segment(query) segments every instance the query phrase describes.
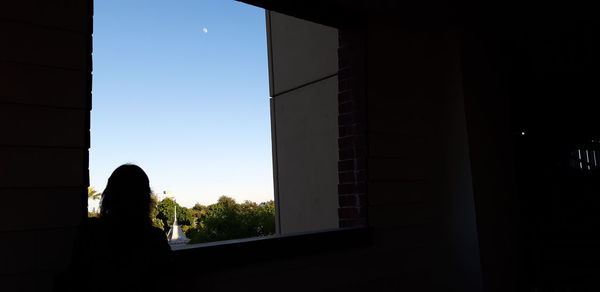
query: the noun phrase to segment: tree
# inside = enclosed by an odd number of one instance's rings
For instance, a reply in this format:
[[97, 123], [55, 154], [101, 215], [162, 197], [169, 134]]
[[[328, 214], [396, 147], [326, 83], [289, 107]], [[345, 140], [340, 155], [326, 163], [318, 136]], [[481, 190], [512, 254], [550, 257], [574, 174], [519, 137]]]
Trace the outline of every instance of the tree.
[[157, 219], [158, 211], [158, 207], [157, 209], [158, 201], [158, 196], [154, 194], [151, 194], [150, 212], [150, 216], [152, 223], [153, 226], [162, 229], [163, 231], [165, 230], [163, 221], [158, 218]]
[[[88, 187], [88, 200], [96, 200], [100, 199], [102, 194], [97, 192], [93, 187], [89, 186]], [[88, 210], [88, 217], [97, 217], [100, 215], [96, 212], [89, 212]]]
[[93, 187], [89, 186], [88, 187], [88, 199], [94, 199], [92, 200], [100, 199], [102, 194], [103, 193], [98, 193]]
[[208, 207], [197, 203], [190, 210], [191, 215], [194, 217], [194, 221], [192, 222], [192, 226], [197, 226], [195, 225], [203, 221], [206, 214], [208, 210]]
[[157, 203], [157, 213], [156, 218], [162, 220], [164, 226], [169, 226], [173, 225], [175, 208], [177, 208], [177, 218], [179, 225], [192, 225], [194, 218], [191, 214], [190, 210], [177, 204], [175, 200], [171, 198], [166, 198]]
[[206, 213], [201, 216], [201, 222], [195, 228], [188, 230], [188, 237], [191, 238], [190, 243], [198, 243], [232, 239], [253, 237], [274, 234], [275, 230], [275, 210], [273, 201], [259, 204], [249, 201], [239, 204], [233, 199], [229, 197], [221, 196], [216, 204], [209, 205], [206, 209]]

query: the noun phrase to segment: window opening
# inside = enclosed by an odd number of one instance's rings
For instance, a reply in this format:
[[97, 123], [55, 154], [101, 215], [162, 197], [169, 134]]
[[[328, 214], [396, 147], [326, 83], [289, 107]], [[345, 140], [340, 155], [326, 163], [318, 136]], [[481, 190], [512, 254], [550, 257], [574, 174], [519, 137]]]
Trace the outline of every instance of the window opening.
[[90, 187], [88, 191], [88, 216], [98, 216], [102, 191], [112, 171], [121, 164], [134, 163], [143, 168], [149, 176], [153, 192], [152, 219], [155, 226], [164, 230], [173, 245], [188, 244], [267, 235], [275, 233], [275, 210], [273, 198], [273, 181], [265, 16], [263, 9], [235, 1], [206, 0], [202, 1], [131, 1], [106, 0], [95, 2], [94, 27], [93, 109], [92, 114], [90, 160]]
[[582, 171], [587, 171], [585, 172], [593, 171], [599, 169], [598, 161], [597, 156], [598, 149], [600, 148], [600, 141], [595, 139], [593, 140], [589, 140], [589, 142], [581, 144], [577, 149], [571, 152], [570, 157], [570, 164], [572, 168], [576, 168]]

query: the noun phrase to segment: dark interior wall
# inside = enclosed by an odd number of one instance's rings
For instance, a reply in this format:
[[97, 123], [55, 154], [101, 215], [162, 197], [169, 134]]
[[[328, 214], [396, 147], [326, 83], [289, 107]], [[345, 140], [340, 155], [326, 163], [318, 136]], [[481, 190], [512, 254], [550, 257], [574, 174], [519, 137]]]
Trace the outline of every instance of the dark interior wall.
[[[467, 33], [463, 44], [462, 53], [466, 115], [468, 126], [469, 147], [473, 177], [473, 185], [484, 282], [486, 291], [514, 291], [515, 287], [517, 262], [515, 230], [516, 224], [516, 172], [514, 154], [513, 134], [510, 127], [510, 106], [508, 93], [503, 87], [500, 70], [506, 64], [488, 49], [492, 48], [481, 35]], [[498, 36], [491, 36], [490, 39]]]
[[[300, 257], [284, 257], [288, 252], [276, 250], [258, 251], [266, 253], [282, 253], [280, 258], [254, 264], [250, 263], [230, 269], [225, 268], [195, 274], [192, 278], [208, 283], [209, 290], [226, 291], [241, 289], [253, 289], [302, 291], [309, 290], [324, 291], [337, 290], [360, 291], [396, 290], [421, 291], [482, 291], [478, 242], [474, 206], [470, 155], [463, 95], [460, 55], [460, 34], [451, 30], [415, 30], [400, 26], [373, 23], [362, 29], [364, 38], [355, 38], [366, 50], [361, 58], [352, 58], [356, 62], [366, 62], [365, 66], [355, 66], [364, 70], [363, 87], [366, 91], [367, 145], [365, 152], [368, 175], [368, 222], [372, 232], [369, 246], [348, 248], [342, 245], [337, 249]], [[181, 283], [181, 289], [191, 288], [192, 283]]]
[[[589, 25], [578, 23], [568, 26], [532, 26], [527, 30], [468, 30], [462, 35], [452, 31], [372, 23], [366, 26], [366, 86], [368, 102], [368, 185], [368, 222], [373, 230], [370, 246], [341, 248], [297, 257], [284, 257], [201, 273], [175, 282], [183, 289], [199, 289], [205, 282], [208, 290], [338, 290], [481, 291], [515, 291], [525, 277], [542, 277], [551, 284], [555, 276], [564, 276], [569, 267], [581, 268], [588, 258], [599, 255], [593, 232], [573, 234], [561, 233], [538, 243], [545, 246], [530, 254], [544, 252], [546, 258], [523, 257], [527, 234], [523, 226], [545, 230], [596, 230], [595, 220], [579, 225], [576, 219], [594, 219], [593, 187], [576, 194], [569, 184], [556, 183], [556, 168], [543, 158], [529, 159], [525, 166], [514, 159], [529, 149], [539, 149], [561, 132], [564, 139], [583, 137], [597, 128], [596, 108], [592, 106], [597, 61], [590, 52], [599, 43]], [[0, 287], [2, 291], [49, 291], [55, 275], [68, 263], [74, 229], [85, 215], [85, 189], [88, 184], [88, 166], [91, 59], [91, 1], [55, 1], [25, 0], [0, 3], [0, 133], [0, 195], [4, 199], [0, 207]], [[522, 270], [524, 261], [532, 265], [556, 260], [557, 256], [571, 261], [569, 265], [559, 262], [534, 276]], [[523, 125], [542, 133], [523, 145], [515, 136]], [[539, 101], [551, 98], [563, 98], [574, 103], [544, 103], [550, 106], [539, 112]], [[539, 204], [531, 217], [524, 217], [520, 208]], [[572, 176], [569, 183], [590, 183], [589, 177]], [[568, 111], [586, 114], [553, 115], [567, 104]], [[524, 204], [522, 190], [538, 190]], [[531, 227], [531, 218], [555, 220]], [[544, 196], [548, 190], [556, 201], [536, 201]], [[570, 247], [559, 246], [555, 239], [569, 240]], [[578, 214], [582, 205], [587, 207], [588, 217]], [[560, 221], [566, 213], [571, 221]], [[525, 107], [514, 106], [525, 100]], [[543, 155], [554, 155], [549, 149]], [[573, 200], [573, 195], [586, 200]]]
[[[493, 19], [485, 21], [478, 18], [478, 25], [469, 26], [465, 33], [463, 48], [464, 83], [476, 202], [480, 236], [482, 264], [488, 269], [485, 277], [490, 289], [500, 291], [523, 289], [547, 289], [561, 291], [570, 287], [595, 287], [591, 275], [598, 272], [595, 262], [600, 250], [596, 228], [599, 221], [595, 216], [600, 205], [596, 199], [598, 187], [597, 171], [583, 172], [570, 167], [570, 152], [578, 148], [592, 147], [591, 140], [597, 139], [599, 122], [594, 99], [598, 96], [596, 87], [598, 56], [592, 51], [599, 45], [596, 28], [583, 8], [573, 17], [574, 8], [568, 6], [554, 7], [548, 5], [543, 7], [548, 13], [527, 14], [536, 8], [526, 6], [519, 12], [506, 13], [514, 20], [508, 25], [498, 25]], [[549, 15], [562, 15], [551, 19]]]
[[[404, 262], [407, 266], [422, 267], [428, 275], [430, 284], [436, 289], [448, 291], [481, 291], [481, 278], [479, 263], [479, 252], [474, 208], [470, 158], [463, 98], [460, 57], [460, 34], [448, 28], [432, 29], [418, 29], [391, 23], [379, 24], [375, 22], [369, 25], [368, 52], [368, 95], [369, 179], [368, 192], [370, 224], [374, 229], [393, 236], [385, 240], [387, 245], [395, 240], [421, 242], [414, 251], [396, 249], [398, 255], [407, 252], [419, 255], [414, 262]], [[406, 230], [419, 231], [413, 234]]]
[[2, 40], [0, 47], [0, 158], [0, 259], [0, 291], [49, 291], [52, 286], [54, 274], [61, 271], [68, 263], [74, 229], [85, 215], [86, 197], [85, 193], [88, 182], [89, 116], [90, 107], [91, 53], [91, 1], [46, 1], [27, 0], [23, 1], [1, 1], [0, 6], [0, 33]]
[[[430, 291], [434, 289], [477, 292], [476, 257], [467, 252], [475, 252], [472, 231], [455, 228], [464, 224], [471, 226], [468, 159], [464, 155], [464, 133], [457, 76], [456, 59], [451, 36], [384, 28], [374, 24], [367, 30], [367, 77], [370, 116], [369, 155], [369, 223], [374, 228], [373, 243], [367, 247], [324, 252], [302, 257], [274, 260], [195, 275], [192, 281], [177, 281], [181, 288], [192, 288], [204, 280], [211, 289], [223, 291], [258, 288], [277, 290], [323, 290], [342, 289], [354, 291], [408, 289], [412, 291]], [[2, 216], [10, 216], [2, 230], [4, 259], [1, 272], [5, 290], [49, 290], [53, 274], [66, 266], [74, 228], [83, 216], [87, 181], [87, 150], [89, 146], [89, 120], [91, 8], [87, 2], [65, 2], [50, 4], [41, 1], [17, 4], [4, 8], [0, 23], [10, 45], [2, 47], [2, 109], [8, 109], [2, 144], [2, 192], [9, 201]], [[41, 211], [33, 217], [13, 211], [18, 204], [32, 204]], [[442, 234], [444, 219], [449, 219], [450, 232]], [[470, 262], [456, 271], [458, 259]], [[457, 208], [447, 209], [441, 206], [449, 202]], [[448, 152], [438, 151], [445, 146], [453, 146]], [[449, 133], [462, 137], [454, 141]], [[449, 48], [451, 53], [443, 53], [443, 48]], [[377, 107], [389, 107], [380, 111]]]
[[281, 254], [262, 261], [229, 268], [225, 267], [191, 274], [194, 281], [180, 283], [180, 289], [190, 289], [198, 282], [205, 283], [208, 291], [229, 291], [242, 289], [276, 291], [329, 291], [333, 290], [358, 291], [482, 291], [477, 234], [476, 230], [466, 120], [464, 110], [459, 50], [459, 35], [452, 31], [412, 31], [397, 27], [372, 24], [366, 30], [366, 38], [356, 40], [366, 42], [366, 60], [368, 137], [368, 220], [372, 231], [370, 244], [362, 247], [347, 247], [342, 244], [336, 249], [295, 257], [286, 256], [299, 251], [271, 250], [256, 250], [264, 254], [276, 253]]

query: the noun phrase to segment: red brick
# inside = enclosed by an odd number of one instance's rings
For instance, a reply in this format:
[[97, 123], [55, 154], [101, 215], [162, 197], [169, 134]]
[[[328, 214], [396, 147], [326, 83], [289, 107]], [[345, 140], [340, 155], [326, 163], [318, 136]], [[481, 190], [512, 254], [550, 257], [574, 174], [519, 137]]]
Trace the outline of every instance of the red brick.
[[352, 124], [354, 120], [354, 118], [352, 114], [342, 114], [338, 116], [338, 125], [340, 126], [345, 125]]
[[348, 147], [350, 148], [340, 148], [339, 151], [339, 160], [355, 159], [355, 152], [353, 147]]
[[368, 205], [367, 199], [367, 195], [366, 194], [362, 194], [357, 196], [357, 205], [362, 206], [364, 206], [363, 207]]
[[338, 146], [339, 148], [343, 148], [353, 146], [355, 141], [355, 137], [353, 136], [346, 136], [348, 137], [338, 138]]
[[338, 130], [340, 139], [342, 137], [350, 136], [356, 133], [355, 132], [356, 127], [352, 125], [347, 125], [349, 126], [341, 125], [343, 126], [339, 126], [339, 130]]
[[338, 79], [338, 91], [342, 91], [347, 90], [352, 88], [353, 80], [349, 79]]
[[356, 196], [354, 195], [347, 195], [343, 196], [339, 196], [339, 206], [341, 207], [356, 206], [358, 201]]
[[359, 169], [366, 169], [367, 167], [367, 159], [363, 157], [358, 157], [356, 161], [356, 167]]
[[364, 218], [360, 218], [358, 219], [344, 220], [340, 220], [340, 226], [341, 228], [348, 227], [356, 227], [367, 226], [367, 220]]
[[343, 194], [351, 194], [356, 192], [356, 188], [354, 184], [338, 184], [338, 194], [342, 195]]
[[365, 32], [354, 30], [347, 30], [341, 29], [339, 33], [338, 64], [338, 135], [338, 152], [340, 161], [338, 163], [338, 175], [339, 181], [338, 190], [340, 207], [338, 211], [340, 222], [340, 227], [363, 226], [367, 225], [366, 214], [367, 195], [366, 174], [367, 157], [366, 114], [366, 90], [365, 83], [366, 77], [365, 72], [366, 68], [365, 57]]
[[359, 184], [355, 184], [355, 192], [360, 193], [365, 193], [366, 191], [366, 183], [357, 183]]
[[345, 171], [354, 170], [354, 160], [343, 160], [338, 162], [338, 171]]
[[345, 102], [352, 101], [354, 96], [353, 93], [353, 91], [349, 90], [345, 91], [340, 91], [338, 94], [338, 102], [340, 103]]
[[352, 63], [350, 59], [348, 58], [338, 58], [338, 67], [341, 68], [346, 68]]
[[341, 183], [350, 183], [355, 181], [355, 173], [351, 171], [349, 172], [340, 172], [338, 175], [340, 184]]
[[367, 179], [367, 171], [365, 170], [359, 170], [356, 174], [356, 180], [359, 181], [366, 181]]
[[348, 66], [344, 68], [339, 70], [338, 73], [338, 77], [340, 80], [344, 80], [349, 79], [355, 77], [356, 73], [355, 74], [356, 68], [352, 66]]
[[347, 207], [343, 208], [339, 208], [338, 211], [338, 212], [340, 219], [347, 218], [358, 218], [360, 213], [359, 208], [353, 207]]
[[339, 115], [340, 114], [342, 114], [354, 112], [356, 109], [355, 103], [353, 102], [346, 102], [342, 103], [339, 103], [338, 108]]

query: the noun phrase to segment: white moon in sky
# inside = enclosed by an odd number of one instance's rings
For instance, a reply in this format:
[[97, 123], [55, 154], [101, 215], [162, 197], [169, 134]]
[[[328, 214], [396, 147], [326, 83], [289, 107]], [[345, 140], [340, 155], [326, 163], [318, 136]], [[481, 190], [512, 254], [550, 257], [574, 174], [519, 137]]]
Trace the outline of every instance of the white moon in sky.
[[203, 28], [202, 30], [205, 34], [206, 32], [207, 34], [208, 30], [207, 28]]

